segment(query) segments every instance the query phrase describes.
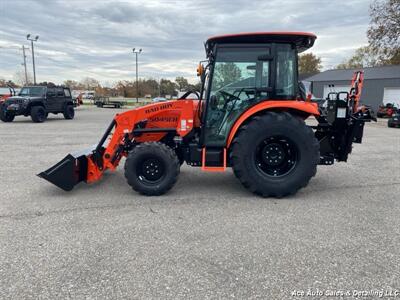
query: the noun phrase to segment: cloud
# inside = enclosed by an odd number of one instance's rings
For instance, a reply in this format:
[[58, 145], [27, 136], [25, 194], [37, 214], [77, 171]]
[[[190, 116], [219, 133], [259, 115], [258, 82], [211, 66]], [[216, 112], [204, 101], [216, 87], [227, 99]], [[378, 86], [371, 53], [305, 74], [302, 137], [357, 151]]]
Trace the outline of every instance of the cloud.
[[328, 68], [337, 64], [352, 53], [354, 49], [366, 43], [365, 33], [369, 22], [368, 12], [369, 0], [326, 1], [312, 0], [252, 0], [213, 1], [209, 0], [168, 1], [154, 0], [129, 1], [83, 0], [56, 1], [52, 0], [2, 0], [0, 6], [0, 77], [11, 78], [15, 72], [21, 68], [22, 52], [18, 49], [22, 44], [31, 47], [25, 37], [29, 33], [40, 36], [35, 48], [38, 80], [61, 82], [67, 79], [78, 80], [86, 76], [95, 77], [104, 82], [134, 78], [135, 72], [134, 56], [131, 51], [133, 47], [144, 48], [139, 57], [139, 68], [141, 76], [173, 78], [177, 76], [185, 76], [195, 80], [195, 69], [198, 61], [204, 59], [204, 51], [203, 44], [207, 37], [218, 34], [241, 32], [282, 30], [309, 31], [316, 33], [319, 37], [314, 47], [311, 51], [321, 56], [324, 66]]

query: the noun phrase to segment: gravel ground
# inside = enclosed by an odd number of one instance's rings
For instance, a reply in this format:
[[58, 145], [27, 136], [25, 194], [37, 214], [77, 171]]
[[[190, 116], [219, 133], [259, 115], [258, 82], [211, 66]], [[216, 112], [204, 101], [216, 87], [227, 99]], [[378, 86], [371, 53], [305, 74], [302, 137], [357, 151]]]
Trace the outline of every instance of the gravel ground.
[[355, 146], [348, 163], [338, 163], [333, 166], [319, 166], [317, 175], [306, 188], [291, 197], [282, 199], [264, 199], [253, 195], [243, 188], [230, 170], [222, 174], [203, 173], [197, 168], [183, 167], [177, 184], [166, 196], [149, 198], [138, 195], [126, 184], [121, 166], [116, 173], [107, 173], [101, 182], [91, 185], [81, 184], [68, 194], [34, 175], [62, 159], [67, 153], [86, 148], [98, 141], [117, 109], [78, 108], [75, 121], [64, 120], [61, 116], [53, 116], [44, 124], [33, 124], [29, 118], [18, 117], [13, 123], [0, 123], [1, 146], [0, 151], [1, 176], [0, 203], [0, 299], [114, 298], [198, 298], [252, 298], [275, 299], [305, 298], [310, 291], [318, 295], [312, 298], [324, 298], [335, 292], [338, 300], [341, 293], [352, 293], [342, 298], [360, 298], [377, 299], [380, 295], [369, 292], [400, 293], [400, 129], [387, 128], [385, 120], [366, 125], [364, 144]]

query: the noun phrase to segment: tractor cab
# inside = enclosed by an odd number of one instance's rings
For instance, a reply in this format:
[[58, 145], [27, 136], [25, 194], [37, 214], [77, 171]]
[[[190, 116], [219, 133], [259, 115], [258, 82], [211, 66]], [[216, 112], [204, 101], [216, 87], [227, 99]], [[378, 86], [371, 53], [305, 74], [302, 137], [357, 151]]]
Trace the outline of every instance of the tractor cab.
[[314, 43], [316, 36], [309, 33], [279, 33], [268, 32], [264, 33], [253, 33], [210, 37], [205, 43], [205, 47], [208, 63], [205, 68], [200, 65], [198, 72], [203, 81], [202, 97], [206, 103], [202, 111], [201, 121], [202, 129], [199, 143], [203, 153], [202, 166], [203, 170], [223, 170], [226, 166], [226, 150], [230, 142], [229, 137], [235, 124], [249, 109], [267, 101], [271, 104], [275, 104], [281, 101], [295, 101], [300, 97], [298, 81], [297, 61], [299, 53], [311, 47]]
[[225, 146], [229, 134], [233, 125], [240, 115], [256, 104], [265, 101], [288, 100], [295, 100], [299, 94], [297, 64], [297, 54], [311, 47], [314, 43], [316, 36], [309, 33], [270, 33], [257, 33], [217, 36], [209, 38], [205, 44], [208, 63], [205, 73], [202, 77], [203, 81], [202, 99], [206, 99], [206, 104], [202, 117], [204, 128], [201, 142], [207, 147], [221, 147]]

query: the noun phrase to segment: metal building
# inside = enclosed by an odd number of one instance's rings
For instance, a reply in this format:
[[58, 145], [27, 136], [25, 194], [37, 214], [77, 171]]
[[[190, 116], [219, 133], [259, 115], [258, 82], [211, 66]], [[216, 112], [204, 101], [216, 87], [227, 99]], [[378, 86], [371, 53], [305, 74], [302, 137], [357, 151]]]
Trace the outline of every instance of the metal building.
[[[362, 69], [364, 72], [364, 85], [361, 97], [361, 103], [371, 105], [375, 111], [381, 103], [397, 103], [397, 106], [400, 107], [400, 65], [393, 65], [395, 66], [372, 67]], [[360, 69], [349, 69], [343, 70], [339, 69], [323, 71], [304, 80], [310, 82], [311, 82], [311, 90], [315, 97], [320, 98], [325, 98], [329, 92], [345, 91], [349, 91], [353, 72]]]

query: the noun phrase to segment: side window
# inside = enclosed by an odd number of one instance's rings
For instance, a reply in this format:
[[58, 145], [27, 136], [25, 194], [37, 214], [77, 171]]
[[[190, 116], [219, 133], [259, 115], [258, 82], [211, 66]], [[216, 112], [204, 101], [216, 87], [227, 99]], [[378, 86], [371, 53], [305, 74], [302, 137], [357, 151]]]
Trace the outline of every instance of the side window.
[[296, 53], [294, 49], [289, 45], [278, 45], [277, 48], [277, 59], [276, 82], [276, 95], [278, 98], [289, 99], [294, 99], [296, 94], [295, 87], [295, 80], [296, 72], [295, 68], [296, 58]]
[[57, 97], [64, 97], [64, 92], [62, 88], [58, 88], [56, 89], [57, 95]]
[[55, 97], [56, 93], [55, 94], [55, 89], [53, 88], [48, 88], [47, 91], [47, 96], [50, 97]]
[[66, 97], [70, 97], [71, 95], [70, 90], [68, 89], [64, 89], [64, 96]]

